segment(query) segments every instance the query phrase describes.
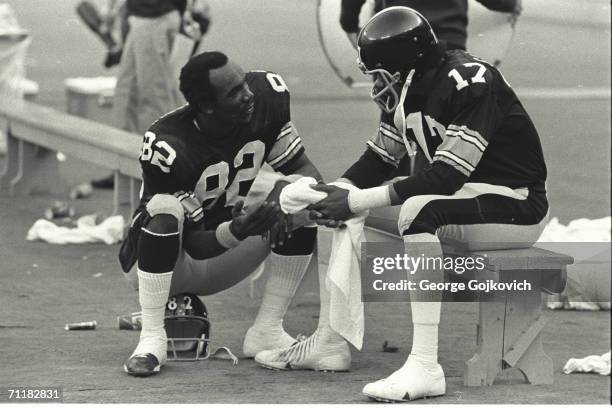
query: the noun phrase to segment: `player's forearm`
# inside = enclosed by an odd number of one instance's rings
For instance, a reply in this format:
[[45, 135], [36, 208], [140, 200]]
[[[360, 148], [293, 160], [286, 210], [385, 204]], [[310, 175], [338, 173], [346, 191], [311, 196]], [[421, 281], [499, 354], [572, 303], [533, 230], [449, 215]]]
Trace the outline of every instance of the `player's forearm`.
[[401, 202], [406, 200], [411, 197], [419, 195], [451, 195], [461, 188], [466, 181], [468, 177], [451, 166], [440, 162], [434, 162], [434, 164], [426, 168], [413, 176], [400, 180], [392, 184], [393, 188]]
[[351, 191], [348, 196], [348, 202], [351, 212], [357, 214], [370, 209], [387, 206], [399, 205], [411, 197], [421, 195], [452, 195], [465, 183], [467, 177], [450, 166], [443, 163], [436, 163], [436, 164], [415, 175], [396, 182], [392, 184], [370, 188]]
[[390, 164], [384, 162], [374, 153], [368, 148], [359, 159], [342, 175], [342, 179], [348, 179], [354, 185], [362, 189], [374, 187], [380, 185], [390, 177], [395, 168]]
[[216, 231], [211, 231], [201, 229], [203, 230], [195, 230], [187, 232], [184, 232], [183, 243], [183, 249], [194, 259], [200, 260], [212, 258], [221, 254], [227, 250], [228, 248], [221, 245], [217, 237]]

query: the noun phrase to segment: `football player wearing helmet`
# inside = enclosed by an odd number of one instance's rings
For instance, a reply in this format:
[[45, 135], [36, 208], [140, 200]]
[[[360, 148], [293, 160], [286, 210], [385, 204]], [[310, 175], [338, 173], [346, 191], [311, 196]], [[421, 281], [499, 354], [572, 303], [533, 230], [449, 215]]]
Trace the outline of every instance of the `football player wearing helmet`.
[[[422, 14], [429, 22], [439, 41], [444, 43], [447, 49], [466, 49], [468, 18], [468, 0], [374, 0], [374, 10], [377, 12], [389, 7], [402, 6], [413, 8]], [[357, 36], [360, 30], [359, 23], [359, 15], [366, 0], [341, 0], [340, 25], [353, 45], [357, 47]], [[407, 156], [403, 158], [394, 173], [395, 176], [412, 175], [416, 170], [420, 170], [427, 166], [427, 160], [419, 150], [414, 157]], [[490, 10], [501, 12], [512, 12], [516, 21], [522, 10], [522, 0], [476, 0]]]
[[[390, 7], [376, 14], [361, 30], [358, 40], [359, 62], [364, 72], [375, 77], [372, 96], [383, 112], [377, 133], [367, 144], [366, 152], [340, 178], [360, 188], [350, 191], [329, 185], [320, 185], [313, 188], [328, 193], [327, 197], [311, 206], [311, 215], [324, 224], [332, 220], [345, 220], [368, 209], [401, 204], [398, 226], [408, 256], [442, 257], [442, 242], [457, 242], [472, 250], [487, 250], [514, 247], [529, 247], [537, 240], [545, 224], [548, 208], [545, 184], [547, 172], [538, 132], [513, 90], [496, 67], [461, 50], [447, 51], [437, 38], [426, 19], [415, 10], [405, 7]], [[365, 395], [381, 401], [403, 401], [445, 394], [445, 380], [442, 368], [438, 363], [438, 326], [440, 319], [441, 291], [410, 291], [413, 330], [412, 350], [405, 363], [387, 378], [366, 385], [363, 390]], [[383, 184], [405, 154], [415, 154], [410, 143], [415, 143], [428, 159], [429, 165], [420, 172], [391, 184]], [[444, 273], [434, 265], [428, 265], [410, 277], [417, 281], [425, 279], [435, 283], [444, 281]]]
[[[221, 52], [207, 52], [191, 58], [181, 71], [180, 88], [188, 104], [159, 118], [145, 134], [140, 160], [143, 176], [140, 206], [134, 215], [128, 235], [122, 246], [119, 257], [124, 271], [130, 279], [137, 280], [142, 316], [142, 330], [139, 343], [124, 367], [128, 375], [145, 376], [157, 373], [166, 360], [167, 340], [164, 328], [164, 311], [169, 296], [186, 292], [201, 296], [216, 293], [234, 285], [252, 272], [265, 260], [269, 275], [261, 305], [255, 321], [244, 338], [244, 355], [251, 357], [261, 350], [294, 344], [295, 339], [285, 332], [282, 325], [284, 315], [311, 259], [316, 239], [317, 227], [306, 227], [280, 211], [277, 196], [291, 177], [311, 176], [320, 181], [321, 176], [304, 152], [304, 147], [290, 116], [289, 91], [281, 76], [271, 72], [259, 71], [247, 72]], [[265, 163], [281, 174], [259, 171]]]

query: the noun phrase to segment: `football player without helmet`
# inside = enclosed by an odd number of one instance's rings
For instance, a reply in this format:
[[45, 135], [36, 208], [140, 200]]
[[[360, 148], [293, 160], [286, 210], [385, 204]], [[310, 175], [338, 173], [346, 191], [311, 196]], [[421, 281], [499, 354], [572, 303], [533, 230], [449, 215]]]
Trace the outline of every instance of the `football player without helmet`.
[[[195, 351], [195, 359], [205, 358], [208, 352], [206, 342], [210, 325], [203, 306], [196, 297], [211, 295], [233, 286], [253, 272], [264, 260], [268, 276], [260, 307], [254, 322], [244, 336], [243, 355], [252, 358], [258, 351], [292, 345], [296, 340], [283, 329], [283, 318], [312, 259], [317, 233], [309, 220], [281, 213], [278, 203], [280, 192], [290, 181], [307, 175], [321, 181], [321, 175], [308, 157], [296, 127], [291, 120], [290, 93], [281, 75], [266, 71], [245, 71], [222, 52], [203, 52], [191, 58], [181, 70], [180, 89], [188, 103], [162, 116], [145, 133], [140, 157], [143, 179], [140, 204], [133, 217], [128, 234], [120, 249], [119, 260], [128, 280], [137, 285], [142, 318], [142, 328], [139, 341], [123, 368], [129, 375], [146, 376], [158, 373], [169, 358], [183, 358], [186, 352]], [[261, 171], [264, 164], [273, 170]], [[176, 296], [186, 292], [193, 294]]]
[[[367, 143], [367, 150], [338, 180], [358, 186], [350, 191], [333, 185], [316, 185], [313, 189], [326, 192], [327, 197], [309, 206], [312, 218], [323, 226], [331, 220], [341, 221], [377, 208], [402, 204], [398, 216], [398, 231], [403, 238], [405, 254], [412, 257], [444, 258], [441, 241], [458, 243], [473, 251], [530, 247], [537, 241], [547, 222], [548, 203], [545, 188], [547, 172], [539, 136], [533, 123], [514, 91], [495, 66], [462, 50], [448, 50], [439, 42], [426, 19], [419, 12], [407, 7], [390, 7], [374, 15], [363, 28], [358, 37], [358, 62], [364, 73], [373, 75], [375, 80], [371, 95], [382, 111], [378, 132]], [[403, 366], [386, 378], [366, 385], [362, 391], [368, 397], [383, 401], [405, 401], [442, 395], [446, 391], [444, 372], [438, 361], [438, 333], [442, 295], [441, 291], [420, 289], [409, 291], [413, 326], [413, 338], [411, 351]], [[425, 156], [429, 165], [410, 176], [385, 184], [406, 154], [413, 154], [415, 143]], [[425, 265], [411, 276], [413, 281], [444, 282], [444, 271], [434, 265]]]

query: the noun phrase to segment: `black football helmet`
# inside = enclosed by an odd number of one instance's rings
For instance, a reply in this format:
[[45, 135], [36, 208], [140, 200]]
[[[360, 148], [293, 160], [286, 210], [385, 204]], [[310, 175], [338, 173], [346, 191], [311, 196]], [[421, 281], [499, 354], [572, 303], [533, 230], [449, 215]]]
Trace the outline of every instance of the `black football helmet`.
[[438, 40], [427, 20], [417, 11], [408, 7], [397, 6], [387, 8], [374, 15], [366, 24], [360, 32], [357, 39], [358, 53], [358, 63], [362, 71], [366, 74], [374, 75], [383, 81], [384, 87], [376, 86], [372, 89], [371, 96], [384, 112], [390, 113], [394, 111], [398, 104], [400, 99], [394, 86], [403, 83], [414, 74], [419, 74], [428, 69], [429, 57], [438, 47]]
[[195, 295], [187, 293], [183, 293], [169, 298], [166, 305], [165, 320], [165, 329], [167, 334], [168, 344], [168, 353], [167, 357], [169, 361], [196, 361], [206, 359], [210, 356], [211, 326], [207, 310], [203, 302]]

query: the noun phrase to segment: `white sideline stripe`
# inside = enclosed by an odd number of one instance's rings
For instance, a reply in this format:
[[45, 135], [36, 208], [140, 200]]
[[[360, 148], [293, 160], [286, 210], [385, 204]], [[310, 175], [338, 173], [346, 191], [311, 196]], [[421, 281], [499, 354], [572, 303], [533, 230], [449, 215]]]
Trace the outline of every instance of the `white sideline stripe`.
[[610, 99], [612, 94], [610, 88], [603, 87], [591, 88], [577, 88], [573, 87], [571, 88], [518, 88], [514, 90], [521, 98], [530, 99]]

